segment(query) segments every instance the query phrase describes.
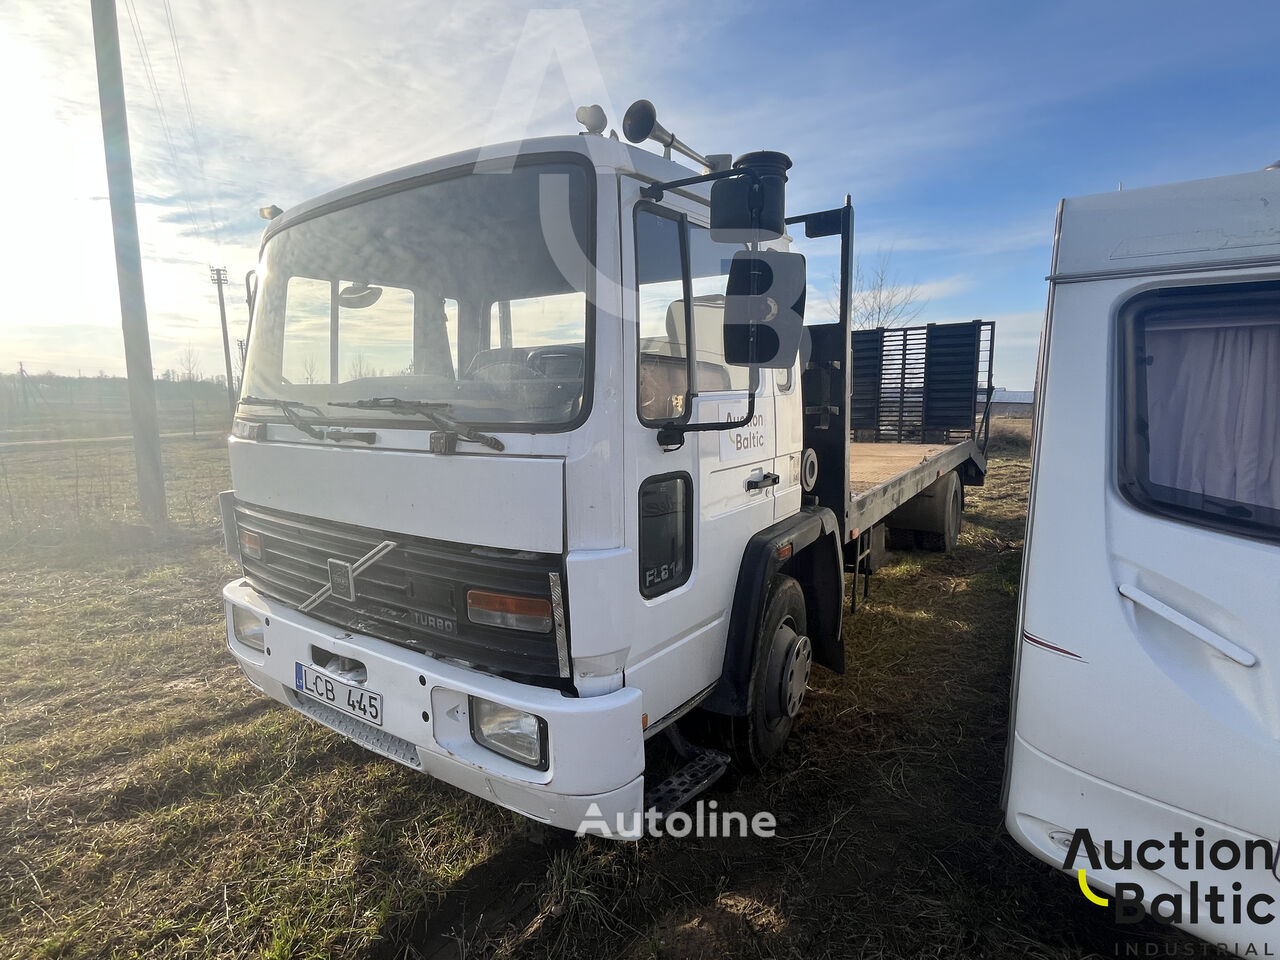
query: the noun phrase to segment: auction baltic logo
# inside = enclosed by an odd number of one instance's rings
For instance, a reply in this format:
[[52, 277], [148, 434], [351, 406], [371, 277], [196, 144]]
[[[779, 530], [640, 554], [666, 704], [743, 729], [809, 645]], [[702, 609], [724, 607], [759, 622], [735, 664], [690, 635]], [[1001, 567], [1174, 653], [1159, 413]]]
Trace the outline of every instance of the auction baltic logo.
[[[1251, 838], [1242, 846], [1226, 838], [1206, 845], [1203, 828], [1196, 828], [1193, 840], [1177, 830], [1169, 841], [1154, 839], [1115, 842], [1107, 839], [1099, 849], [1086, 828], [1075, 829], [1061, 868], [1077, 871], [1081, 891], [1093, 904], [1113, 906], [1116, 924], [1136, 924], [1148, 916], [1162, 924], [1196, 924], [1203, 921], [1215, 924], [1272, 924], [1276, 898], [1266, 893], [1244, 894], [1244, 884], [1236, 879], [1225, 890], [1216, 883], [1204, 884], [1199, 880], [1189, 880], [1185, 893], [1160, 893], [1150, 898], [1150, 912], [1144, 906], [1147, 897], [1142, 885], [1135, 882], [1117, 882], [1112, 900], [1098, 895], [1088, 886], [1085, 867], [1076, 864], [1082, 856], [1094, 871], [1108, 869], [1131, 871], [1136, 867], [1153, 872], [1169, 868], [1202, 874], [1208, 870], [1231, 871], [1237, 869], [1275, 871], [1277, 852], [1269, 841]], [[1265, 951], [1245, 950], [1245, 956], [1273, 956], [1269, 944], [1261, 944]], [[1208, 908], [1202, 916], [1202, 902]], [[1251, 944], [1236, 947], [1256, 947]]]

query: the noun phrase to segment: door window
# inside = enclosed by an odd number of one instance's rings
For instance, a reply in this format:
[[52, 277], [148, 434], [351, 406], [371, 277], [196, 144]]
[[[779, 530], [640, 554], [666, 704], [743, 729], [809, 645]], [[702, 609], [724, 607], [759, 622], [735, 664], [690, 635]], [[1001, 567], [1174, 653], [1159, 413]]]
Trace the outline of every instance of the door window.
[[655, 208], [637, 209], [635, 220], [636, 276], [639, 336], [638, 409], [641, 421], [649, 424], [687, 419], [690, 384], [685, 317], [685, 305], [688, 294], [685, 268], [685, 242], [682, 220]]
[[696, 349], [695, 386], [698, 392], [729, 390], [748, 390], [750, 368], [727, 365], [724, 358], [723, 327], [725, 296], [730, 265], [735, 251], [744, 249], [744, 245], [720, 243], [712, 240], [708, 229], [695, 224], [689, 224], [689, 239], [693, 329], [693, 341]]

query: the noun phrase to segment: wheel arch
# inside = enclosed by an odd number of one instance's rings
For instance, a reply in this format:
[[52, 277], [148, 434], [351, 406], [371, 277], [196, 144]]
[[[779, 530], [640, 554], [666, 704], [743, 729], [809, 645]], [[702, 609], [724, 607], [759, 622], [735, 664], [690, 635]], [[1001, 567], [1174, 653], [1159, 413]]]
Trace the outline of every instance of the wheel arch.
[[844, 673], [845, 662], [841, 623], [844, 583], [843, 559], [838, 522], [832, 510], [821, 507], [806, 507], [796, 515], [757, 532], [745, 546], [731, 610], [721, 677], [702, 707], [710, 712], [742, 717], [749, 708], [749, 688], [754, 655], [754, 637], [763, 619], [769, 584], [779, 572], [796, 578], [804, 594], [808, 630], [816, 662], [838, 673]]

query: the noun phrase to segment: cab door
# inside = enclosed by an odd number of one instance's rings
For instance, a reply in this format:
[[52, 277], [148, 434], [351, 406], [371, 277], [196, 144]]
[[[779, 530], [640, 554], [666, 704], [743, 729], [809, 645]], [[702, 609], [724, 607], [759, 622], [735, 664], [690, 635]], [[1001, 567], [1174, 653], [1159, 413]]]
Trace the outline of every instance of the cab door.
[[642, 688], [651, 725], [709, 690], [719, 678], [739, 565], [748, 537], [772, 523], [773, 491], [769, 481], [775, 450], [771, 380], [766, 375], [751, 422], [730, 431], [687, 432], [681, 445], [658, 446], [658, 427], [665, 421], [700, 423], [743, 419], [748, 407], [746, 370], [725, 365], [721, 332], [725, 279], [734, 248], [710, 242], [706, 204], [670, 192], [659, 205], [641, 198], [639, 182], [625, 177], [620, 186], [624, 340], [635, 380], [624, 431], [627, 497], [626, 541], [636, 558], [636, 590], [628, 601], [638, 625], [627, 660], [626, 683]]
[[730, 548], [739, 542], [730, 517], [746, 511], [738, 521], [740, 527], [756, 524], [752, 532], [772, 523], [773, 500], [781, 481], [774, 461], [777, 448], [774, 378], [771, 370], [761, 370], [753, 404], [749, 402], [749, 368], [725, 364], [723, 346], [724, 294], [730, 262], [742, 245], [713, 242], [704, 213], [689, 218], [689, 262], [695, 367], [694, 374], [694, 422], [737, 423], [752, 415], [746, 424], [698, 435], [703, 493], [700, 518], [713, 549]]

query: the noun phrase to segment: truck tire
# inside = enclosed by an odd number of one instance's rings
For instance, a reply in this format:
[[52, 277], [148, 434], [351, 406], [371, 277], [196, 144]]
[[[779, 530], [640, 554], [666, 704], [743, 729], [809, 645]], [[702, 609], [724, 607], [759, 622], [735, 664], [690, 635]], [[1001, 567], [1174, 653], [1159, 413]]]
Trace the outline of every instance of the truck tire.
[[935, 526], [925, 532], [924, 541], [925, 548], [933, 551], [951, 553], [957, 545], [962, 523], [963, 492], [962, 485], [956, 472], [952, 471], [938, 482], [943, 485], [936, 500], [935, 513]]
[[759, 630], [754, 642], [754, 658], [750, 678], [748, 711], [746, 716], [729, 718], [727, 745], [737, 765], [745, 771], [762, 770], [779, 751], [790, 733], [804, 696], [812, 663], [812, 647], [806, 632], [806, 612], [804, 594], [798, 582], [790, 576], [778, 574], [771, 581]]
[[957, 544], [962, 522], [963, 486], [957, 473], [950, 471], [888, 516], [884, 521], [888, 529], [887, 543], [890, 549], [900, 550], [920, 547], [924, 549], [950, 553]]

